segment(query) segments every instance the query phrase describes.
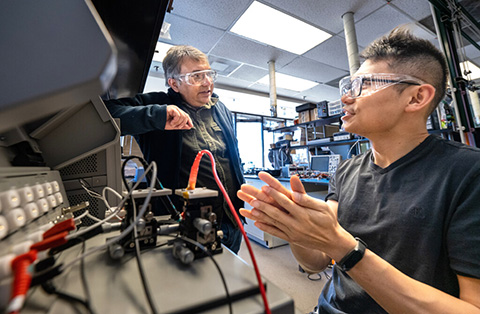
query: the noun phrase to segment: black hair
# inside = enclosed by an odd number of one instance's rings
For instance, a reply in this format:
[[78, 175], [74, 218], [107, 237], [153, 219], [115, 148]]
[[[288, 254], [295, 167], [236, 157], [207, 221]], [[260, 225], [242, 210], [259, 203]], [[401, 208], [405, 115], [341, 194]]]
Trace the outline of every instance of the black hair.
[[407, 74], [418, 78], [432, 85], [436, 90], [435, 95], [430, 105], [429, 115], [434, 110], [445, 96], [447, 79], [447, 64], [443, 53], [433, 45], [430, 41], [414, 36], [408, 29], [399, 27], [393, 30], [387, 35], [378, 39], [373, 42], [359, 55], [366, 60], [373, 62], [385, 61], [394, 72], [398, 74]]

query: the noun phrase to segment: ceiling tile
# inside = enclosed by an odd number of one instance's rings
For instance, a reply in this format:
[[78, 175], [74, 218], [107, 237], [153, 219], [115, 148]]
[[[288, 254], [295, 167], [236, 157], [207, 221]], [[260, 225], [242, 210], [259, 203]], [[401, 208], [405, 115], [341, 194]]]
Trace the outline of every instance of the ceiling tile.
[[408, 24], [412, 22], [412, 19], [400, 12], [391, 6], [387, 5], [374, 12], [366, 18], [356, 23], [356, 32], [358, 44], [365, 47], [366, 46], [373, 41], [378, 38], [389, 33], [393, 29], [398, 26], [404, 24]]
[[228, 76], [239, 67], [241, 66], [241, 63], [228, 59], [212, 55], [208, 55], [209, 62], [212, 69], [216, 70], [219, 75]]
[[174, 45], [191, 45], [208, 54], [210, 50], [221, 37], [223, 32], [213, 27], [206, 25], [181, 17], [170, 15], [166, 15], [164, 21], [171, 24], [170, 29], [171, 40], [165, 39], [160, 39], [159, 41]]
[[391, 0], [389, 5], [397, 8], [401, 10], [415, 20], [421, 20], [426, 17], [431, 15], [430, 2], [425, 0]]
[[313, 102], [319, 102], [323, 100], [324, 100], [332, 101], [340, 99], [339, 90], [340, 89], [336, 88], [326, 85], [318, 85], [314, 87], [301, 93], [305, 98], [305, 99], [310, 101]]
[[479, 67], [480, 67], [480, 57], [475, 58], [471, 59], [472, 62]]
[[333, 37], [304, 54], [302, 55], [308, 58], [331, 66], [340, 69], [348, 71], [349, 68], [348, 63], [348, 58], [345, 39], [339, 36], [333, 36]]
[[286, 66], [281, 68], [278, 72], [304, 78], [305, 79], [321, 83], [328, 81], [333, 77], [336, 77], [344, 75], [348, 75], [347, 71], [335, 68], [320, 62], [307, 58], [300, 56], [294, 60]]
[[216, 82], [215, 81], [215, 86], [219, 87], [223, 86], [223, 87], [227, 86], [231, 86], [237, 88], [247, 88], [251, 83], [250, 81], [238, 79], [236, 78], [223, 76], [219, 75]]
[[234, 3], [230, 0], [214, 0], [216, 1], [208, 0], [175, 0], [173, 3], [173, 9], [171, 14], [166, 14], [166, 18], [173, 15], [179, 16], [224, 30], [227, 30], [232, 24], [248, 7], [253, 0], [234, 0]]
[[[465, 52], [467, 56], [468, 57], [473, 59], [476, 58], [480, 57], [480, 50], [476, 48], [476, 47], [471, 44], [467, 45], [469, 46], [465, 46]], [[478, 43], [476, 44], [480, 46], [480, 42], [476, 42]]]
[[302, 94], [297, 91], [293, 91], [288, 89], [281, 88], [277, 88], [276, 92], [277, 94], [277, 95], [289, 97], [294, 97], [298, 98], [300, 97], [299, 94]]
[[257, 83], [255, 83], [251, 85], [250, 84], [249, 89], [256, 91], [264, 93], [269, 94], [269, 86], [263, 84]]
[[309, 0], [296, 1], [286, 0], [264, 0], [262, 1], [271, 5], [271, 6], [311, 24], [329, 32], [333, 34], [336, 34], [343, 31], [343, 24], [342, 15], [347, 12], [354, 12], [355, 20], [359, 20], [386, 3], [384, 1], [376, 0], [364, 0], [360, 1], [342, 0], [331, 1]]
[[[300, 97], [298, 92], [286, 89], [281, 88], [277, 88], [276, 91], [277, 97], [291, 97], [298, 98]], [[263, 84], [257, 83], [255, 83], [248, 88], [250, 89], [267, 94], [269, 94], [270, 93], [269, 86]]]
[[288, 63], [298, 55], [263, 44], [229, 33], [227, 33], [217, 44], [211, 51], [211, 54], [218, 56], [229, 56], [230, 59], [268, 69], [268, 61], [272, 60], [276, 61], [277, 66], [282, 66]]
[[231, 74], [230, 77], [240, 79], [251, 81], [255, 82], [256, 81], [269, 74], [268, 70], [244, 64], [243, 65], [239, 67], [236, 71]]

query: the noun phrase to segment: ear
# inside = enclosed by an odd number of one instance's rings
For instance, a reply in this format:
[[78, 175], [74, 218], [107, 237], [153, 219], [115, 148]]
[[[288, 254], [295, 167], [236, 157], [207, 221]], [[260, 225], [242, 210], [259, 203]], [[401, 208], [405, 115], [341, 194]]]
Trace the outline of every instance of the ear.
[[410, 99], [408, 105], [404, 108], [408, 112], [413, 112], [421, 110], [425, 110], [428, 109], [431, 102], [435, 95], [435, 89], [432, 85], [428, 84], [423, 84], [419, 86], [414, 86], [417, 88], [413, 88], [411, 93], [409, 95]]
[[176, 92], [178, 93], [179, 91], [179, 85], [176, 79], [172, 78], [169, 78], [168, 81], [169, 86]]

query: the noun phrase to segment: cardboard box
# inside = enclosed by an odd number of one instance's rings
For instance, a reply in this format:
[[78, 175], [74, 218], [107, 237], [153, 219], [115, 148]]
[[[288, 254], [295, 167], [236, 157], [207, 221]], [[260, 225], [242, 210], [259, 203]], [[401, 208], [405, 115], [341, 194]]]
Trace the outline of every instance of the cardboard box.
[[333, 134], [339, 132], [339, 126], [329, 125], [325, 125], [325, 137], [333, 137]]
[[303, 123], [311, 121], [310, 118], [310, 110], [307, 110], [299, 112], [299, 123]]

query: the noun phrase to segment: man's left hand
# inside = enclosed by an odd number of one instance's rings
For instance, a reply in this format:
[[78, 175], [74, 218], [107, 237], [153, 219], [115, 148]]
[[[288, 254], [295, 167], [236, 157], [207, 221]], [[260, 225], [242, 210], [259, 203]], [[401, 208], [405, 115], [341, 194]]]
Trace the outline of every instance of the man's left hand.
[[292, 193], [285, 193], [285, 189], [280, 182], [266, 173], [260, 173], [259, 178], [269, 186], [263, 186], [261, 191], [247, 185], [243, 185], [237, 196], [248, 203], [254, 208], [251, 210], [241, 209], [240, 213], [244, 216], [255, 221], [255, 226], [268, 233], [281, 238], [291, 243], [304, 247], [322, 251], [334, 258], [342, 258], [355, 244], [354, 238], [339, 225], [337, 218], [337, 202], [325, 202], [307, 195], [299, 178], [295, 176], [291, 178]]

